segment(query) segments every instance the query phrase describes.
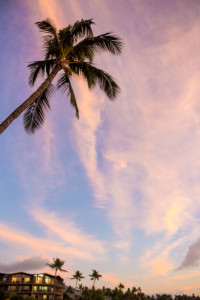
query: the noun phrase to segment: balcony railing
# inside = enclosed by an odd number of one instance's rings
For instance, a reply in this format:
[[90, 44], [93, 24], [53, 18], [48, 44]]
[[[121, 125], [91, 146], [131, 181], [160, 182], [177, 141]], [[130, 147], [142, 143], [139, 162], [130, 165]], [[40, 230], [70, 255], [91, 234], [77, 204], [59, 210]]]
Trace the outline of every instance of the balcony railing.
[[[16, 285], [33, 285], [33, 284], [37, 286], [41, 286], [39, 285], [46, 286], [54, 286], [54, 285], [53, 281], [52, 283], [48, 283], [44, 282], [38, 283], [33, 280], [28, 281], [24, 282], [25, 281], [21, 282], [23, 281], [12, 281], [10, 280], [6, 281], [0, 280], [0, 285], [5, 285], [3, 284], [8, 285], [8, 284], [11, 285], [9, 284]], [[59, 287], [64, 287], [64, 284], [59, 282], [56, 282], [56, 286]]]

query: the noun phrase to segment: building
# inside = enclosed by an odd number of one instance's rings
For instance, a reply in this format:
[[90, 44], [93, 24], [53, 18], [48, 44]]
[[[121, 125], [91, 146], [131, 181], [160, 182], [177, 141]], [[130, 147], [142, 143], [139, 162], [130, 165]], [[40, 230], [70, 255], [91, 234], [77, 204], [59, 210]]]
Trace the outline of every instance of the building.
[[60, 276], [56, 276], [56, 286], [55, 283], [55, 276], [46, 273], [38, 274], [32, 274], [21, 272], [16, 273], [6, 274], [4, 273], [0, 273], [0, 290], [9, 293], [14, 293], [22, 295], [25, 297], [32, 296], [36, 298], [34, 299], [41, 300], [53, 300], [54, 290], [55, 287], [55, 300], [63, 300], [63, 294], [65, 285], [63, 280]]

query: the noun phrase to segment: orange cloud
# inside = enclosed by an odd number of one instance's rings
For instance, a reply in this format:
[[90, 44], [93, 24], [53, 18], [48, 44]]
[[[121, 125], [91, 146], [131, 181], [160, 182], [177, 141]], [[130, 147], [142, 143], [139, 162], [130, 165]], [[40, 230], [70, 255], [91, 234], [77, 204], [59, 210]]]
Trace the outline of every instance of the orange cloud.
[[103, 273], [102, 276], [102, 280], [108, 283], [110, 283], [114, 285], [115, 286], [117, 286], [120, 282], [120, 280], [116, 274], [112, 273]]

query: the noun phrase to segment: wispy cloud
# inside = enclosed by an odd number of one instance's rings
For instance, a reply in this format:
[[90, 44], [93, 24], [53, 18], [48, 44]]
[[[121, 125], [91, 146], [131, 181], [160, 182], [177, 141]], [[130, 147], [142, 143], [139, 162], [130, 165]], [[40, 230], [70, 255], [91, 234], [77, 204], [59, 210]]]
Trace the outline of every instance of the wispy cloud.
[[53, 236], [59, 240], [68, 244], [88, 254], [88, 256], [103, 256], [105, 253], [105, 249], [103, 243], [99, 240], [95, 239], [95, 237], [89, 235], [83, 232], [83, 230], [77, 227], [77, 226], [72, 220], [65, 218], [58, 217], [55, 212], [50, 212], [45, 209], [40, 207], [41, 208], [34, 208], [30, 213], [34, 218], [35, 221], [43, 226], [47, 235], [48, 236], [53, 238]]
[[[2, 243], [11, 247], [16, 251], [16, 256], [21, 255], [25, 255], [27, 249], [33, 255], [41, 255], [44, 257], [55, 257], [59, 255], [64, 256], [70, 255], [73, 259], [94, 260], [101, 259], [102, 251], [103, 247], [101, 246], [99, 241], [94, 240], [93, 243], [92, 237], [88, 237], [88, 235], [84, 235], [83, 231], [79, 230], [70, 224], [71, 229], [77, 232], [70, 235], [75, 239], [67, 242], [66, 243], [66, 239], [55, 238], [55, 234], [53, 237], [46, 236], [42, 238], [37, 237], [23, 230], [17, 229], [13, 226], [1, 223], [0, 230], [0, 239]], [[79, 237], [83, 242], [85, 238], [85, 243], [88, 243], [92, 249], [89, 251], [83, 247], [77, 247], [77, 241]], [[96, 248], [99, 244], [99, 249], [100, 255], [99, 257]], [[66, 236], [69, 236], [68, 229], [66, 229]], [[63, 234], [63, 231], [60, 232]]]
[[74, 122], [74, 128], [76, 135], [76, 141], [77, 147], [81, 162], [85, 168], [90, 182], [94, 191], [95, 196], [98, 201], [98, 206], [104, 206], [107, 199], [107, 192], [103, 174], [99, 169], [98, 155], [97, 150], [97, 131], [101, 124], [101, 111], [103, 107], [104, 102], [104, 98], [101, 96], [97, 97], [95, 94], [90, 92], [87, 87], [83, 82], [83, 77], [82, 80], [78, 80], [77, 87], [77, 93], [79, 101], [80, 114], [81, 114], [79, 122]]

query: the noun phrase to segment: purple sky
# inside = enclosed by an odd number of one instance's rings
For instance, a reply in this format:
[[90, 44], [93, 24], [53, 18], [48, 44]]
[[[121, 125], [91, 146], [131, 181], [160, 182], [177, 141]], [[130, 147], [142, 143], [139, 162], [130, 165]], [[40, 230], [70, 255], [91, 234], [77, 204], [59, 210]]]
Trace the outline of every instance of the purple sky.
[[94, 35], [112, 31], [122, 38], [124, 44], [122, 56], [103, 54], [95, 58], [96, 65], [113, 75], [121, 87], [121, 93], [113, 104], [97, 87], [90, 92], [82, 79], [74, 79], [73, 84], [80, 111], [80, 121], [77, 120], [66, 96], [58, 92], [52, 97], [51, 104], [52, 108], [42, 129], [33, 136], [25, 134], [20, 116], [0, 137], [0, 272], [22, 271], [37, 272], [51, 272], [45, 263], [56, 257], [63, 259], [69, 274], [63, 274], [66, 284], [74, 284], [69, 280], [74, 271], [80, 270], [86, 278], [82, 284], [91, 285], [88, 275], [95, 268], [103, 275], [98, 284], [113, 287], [121, 282], [127, 287], [140, 286], [145, 293], [199, 293], [199, 282], [200, 238], [199, 227], [200, 205], [200, 100], [200, 1], [120, 0], [98, 1], [64, 0], [10, 1], [0, 1], [1, 71], [0, 76], [1, 110], [0, 115], [1, 122], [36, 89], [28, 86], [28, 74], [27, 63], [42, 59], [41, 46], [41, 35], [34, 23], [50, 17], [59, 29], [73, 23], [77, 20], [93, 18], [95, 22]]

